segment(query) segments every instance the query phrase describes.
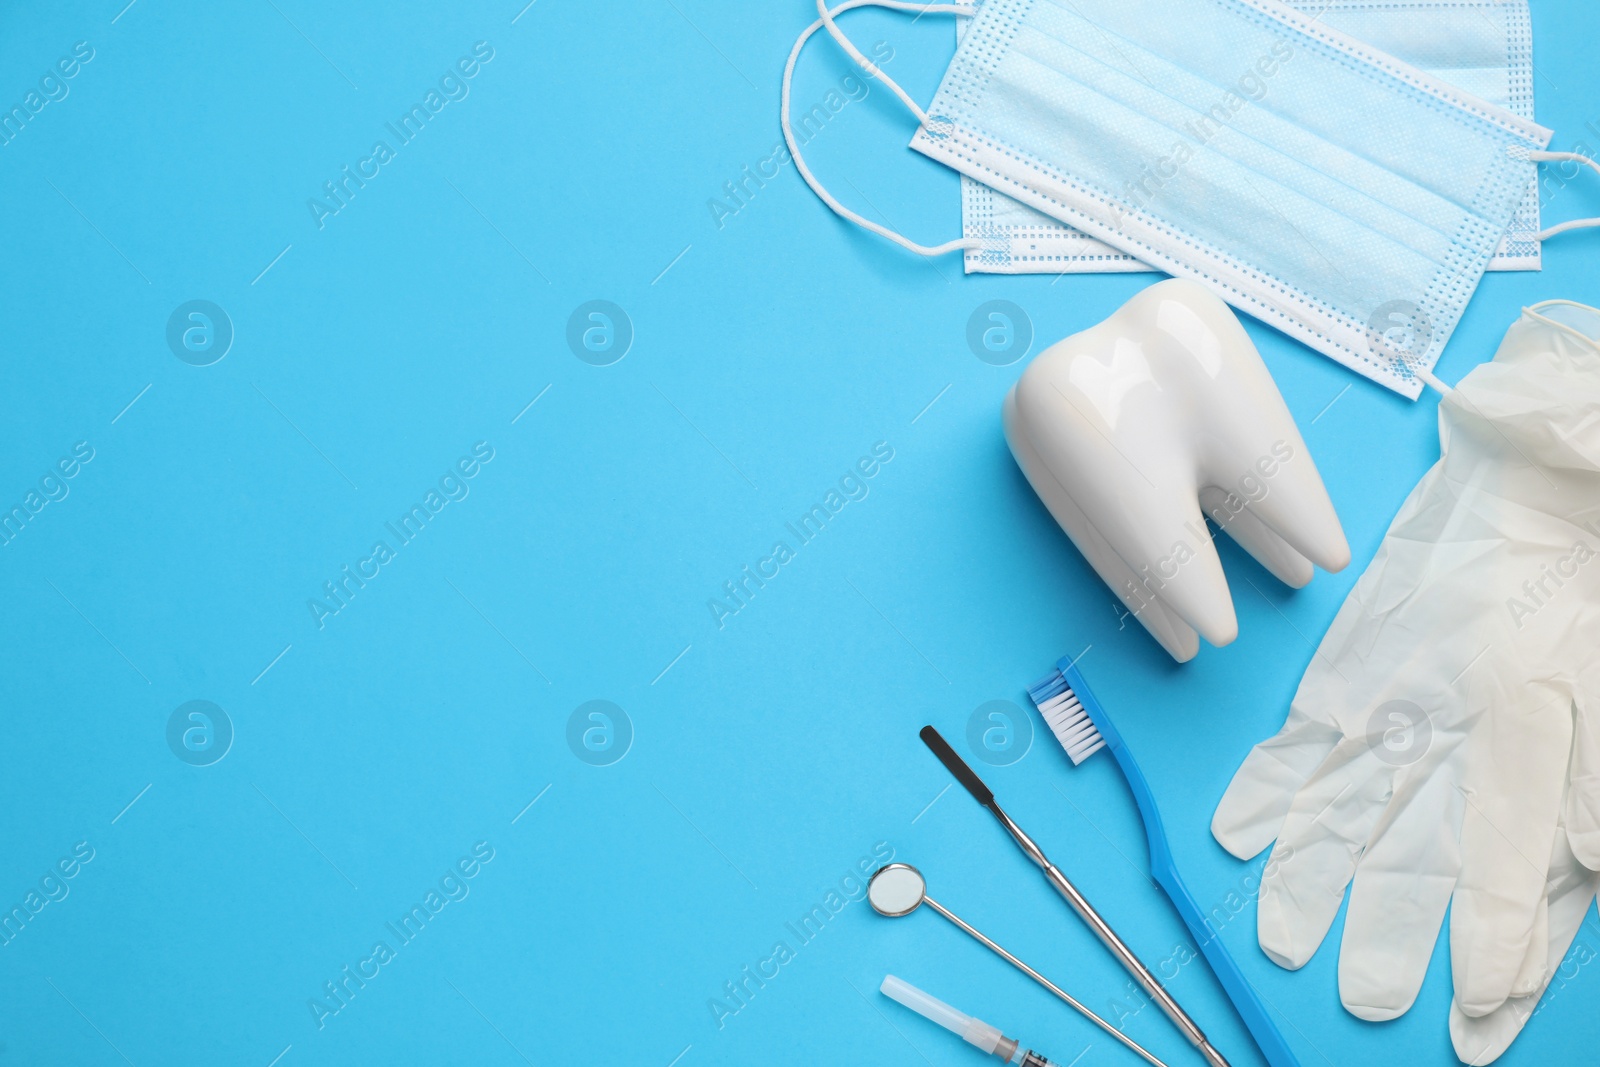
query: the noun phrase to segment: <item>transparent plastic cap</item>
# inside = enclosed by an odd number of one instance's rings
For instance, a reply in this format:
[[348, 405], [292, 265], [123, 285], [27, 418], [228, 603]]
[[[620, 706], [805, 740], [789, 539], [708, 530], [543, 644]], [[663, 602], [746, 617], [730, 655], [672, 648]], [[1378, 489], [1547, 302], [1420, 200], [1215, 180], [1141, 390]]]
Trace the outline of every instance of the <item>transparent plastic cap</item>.
[[986, 1053], [994, 1053], [1003, 1037], [999, 1030], [952, 1007], [893, 975], [887, 975], [879, 988], [883, 994], [961, 1037]]

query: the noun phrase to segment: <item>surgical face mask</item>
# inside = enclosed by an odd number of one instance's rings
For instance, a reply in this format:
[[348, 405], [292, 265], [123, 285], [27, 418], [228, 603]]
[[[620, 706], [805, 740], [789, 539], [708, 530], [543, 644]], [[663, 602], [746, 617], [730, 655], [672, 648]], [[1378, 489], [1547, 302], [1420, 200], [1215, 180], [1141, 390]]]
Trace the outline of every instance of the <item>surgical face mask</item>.
[[[812, 176], [787, 125], [789, 85], [799, 48], [824, 26], [856, 62], [883, 81], [920, 120], [911, 147], [1166, 272], [1195, 279], [1234, 305], [1374, 380], [1414, 398], [1438, 357], [1535, 175], [1529, 162], [1577, 157], [1544, 151], [1552, 132], [1470, 95], [1272, 0], [989, 0], [974, 19], [926, 113], [851, 44], [819, 1], [820, 19], [797, 42], [784, 75], [783, 126], [799, 173], [837, 214], [928, 256], [983, 246], [980, 238], [963, 238], [935, 247], [920, 246], [842, 206]], [[878, 0], [877, 7], [964, 14], [968, 8]], [[1543, 230], [1541, 238], [1599, 219]]]
[[[1309, 17], [1417, 67], [1458, 88], [1531, 121], [1535, 117], [1531, 23], [1527, 0], [1415, 0], [1401, 4], [1372, 0], [1291, 0], [1290, 5]], [[1103, 273], [1151, 270], [1138, 259], [963, 175], [961, 181], [963, 230], [967, 236], [984, 238], [984, 246], [965, 253], [967, 273]], [[1538, 188], [1532, 182], [1487, 270], [1514, 271], [1541, 269]], [[958, 18], [958, 33], [964, 34], [971, 19]]]

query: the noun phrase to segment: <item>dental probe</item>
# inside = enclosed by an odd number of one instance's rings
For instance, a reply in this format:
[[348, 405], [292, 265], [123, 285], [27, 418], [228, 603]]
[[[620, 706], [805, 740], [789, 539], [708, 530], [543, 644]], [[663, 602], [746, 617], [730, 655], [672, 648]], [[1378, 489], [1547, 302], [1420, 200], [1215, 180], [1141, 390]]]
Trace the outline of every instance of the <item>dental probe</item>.
[[946, 768], [980, 804], [992, 813], [1019, 847], [1043, 872], [1051, 884], [1161, 1009], [1213, 1067], [1230, 1067], [1227, 1061], [1211, 1044], [1205, 1035], [1106, 922], [1040, 848], [998, 805], [992, 792], [951, 747], [932, 725], [928, 725], [920, 733], [921, 739]]

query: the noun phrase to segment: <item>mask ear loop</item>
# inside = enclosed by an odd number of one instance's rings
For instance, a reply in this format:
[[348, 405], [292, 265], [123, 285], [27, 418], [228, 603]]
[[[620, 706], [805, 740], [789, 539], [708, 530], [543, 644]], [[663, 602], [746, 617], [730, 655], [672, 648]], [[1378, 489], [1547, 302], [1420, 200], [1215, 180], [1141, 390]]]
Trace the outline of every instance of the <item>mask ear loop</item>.
[[1430, 371], [1419, 367], [1410, 369], [1413, 374], [1426, 385], [1434, 389], [1443, 397], [1453, 392], [1453, 388], [1447, 385]]
[[866, 73], [882, 82], [892, 91], [924, 127], [929, 118], [907, 93], [858, 50], [834, 23], [834, 16], [859, 7], [872, 6], [908, 12], [971, 15], [975, 9], [965, 4], [928, 4], [904, 2], [900, 0], [848, 0], [829, 10], [825, 0], [816, 0], [820, 18], [802, 32], [793, 46], [783, 73], [780, 109], [780, 122], [783, 135], [796, 169], [808, 186], [834, 213], [919, 255], [936, 256], [959, 250], [982, 248], [981, 238], [962, 238], [931, 247], [918, 244], [900, 234], [864, 217], [845, 207], [823, 187], [806, 164], [793, 134], [790, 121], [792, 76], [799, 55], [806, 42], [824, 25], [841, 47]]
[[[1533, 163], [1570, 161], [1583, 164], [1600, 174], [1600, 164], [1594, 159], [1580, 153], [1513, 148], [1511, 152], [1513, 158], [1525, 158]], [[1543, 241], [1562, 233], [1574, 230], [1600, 227], [1600, 217], [1571, 220], [1543, 229], [1533, 236], [1534, 240]], [[1448, 395], [1454, 391], [1429, 371], [1415, 367], [1410, 369], [1417, 378], [1443, 395]]]
[[[1559, 151], [1528, 150], [1527, 155], [1532, 162], [1551, 162], [1570, 161], [1584, 164], [1600, 173], [1600, 163], [1589, 157], [1578, 153]], [[1600, 227], [1600, 217], [1571, 220], [1541, 230], [1534, 239], [1542, 241], [1558, 234], [1572, 230]]]

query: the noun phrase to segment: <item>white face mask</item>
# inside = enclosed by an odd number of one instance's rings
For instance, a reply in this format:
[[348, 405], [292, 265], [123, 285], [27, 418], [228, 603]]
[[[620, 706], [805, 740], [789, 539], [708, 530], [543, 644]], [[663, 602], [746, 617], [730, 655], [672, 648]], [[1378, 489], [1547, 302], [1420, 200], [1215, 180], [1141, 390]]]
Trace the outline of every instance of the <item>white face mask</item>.
[[[1401, 5], [1377, 0], [1289, 0], [1290, 5], [1308, 16], [1432, 74], [1439, 79], [1530, 121], [1534, 118], [1532, 34], [1528, 0], [1415, 0]], [[961, 179], [963, 233], [985, 239], [984, 248], [966, 252], [965, 268], [968, 273], [1107, 273], [1151, 270], [1139, 260], [963, 175]], [[1538, 185], [1531, 183], [1487, 271], [1540, 270]], [[964, 32], [971, 19], [958, 18], [958, 34]]]
[[[785, 71], [782, 122], [798, 172], [836, 213], [924, 255], [981, 247], [981, 239], [963, 238], [935, 247], [922, 247], [844, 207], [821, 187], [805, 164], [788, 124], [789, 83], [800, 46], [823, 25], [859, 65], [882, 80], [920, 120], [911, 147], [1166, 272], [1199, 280], [1233, 305], [1382, 384], [1414, 398], [1440, 354], [1534, 176], [1529, 160], [1581, 158], [1543, 151], [1552, 132], [1464, 93], [1272, 0], [988, 0], [964, 38], [927, 113], [850, 44], [818, 0], [823, 18], [800, 36]], [[879, 0], [877, 6], [954, 14], [969, 8]], [[1544, 230], [1542, 237], [1600, 219]]]

